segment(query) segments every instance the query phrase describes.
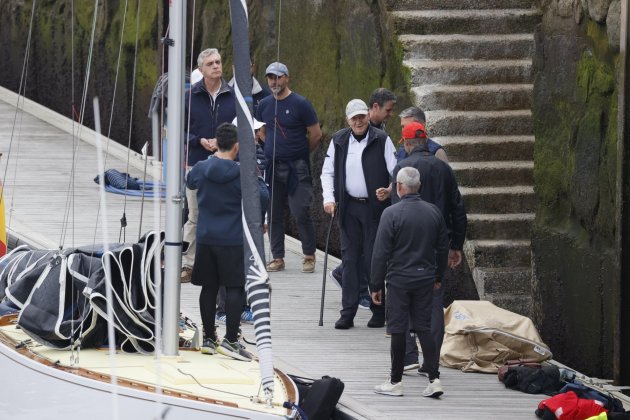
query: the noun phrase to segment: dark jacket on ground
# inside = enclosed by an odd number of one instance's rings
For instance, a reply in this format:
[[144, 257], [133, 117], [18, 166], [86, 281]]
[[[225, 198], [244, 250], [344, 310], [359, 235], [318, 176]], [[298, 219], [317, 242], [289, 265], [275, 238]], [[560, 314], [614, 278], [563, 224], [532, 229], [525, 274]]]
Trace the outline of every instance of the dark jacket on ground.
[[[420, 195], [423, 200], [436, 205], [441, 212], [446, 222], [451, 241], [450, 248], [454, 250], [462, 250], [467, 228], [467, 217], [463, 199], [459, 191], [456, 179], [450, 166], [430, 153], [424, 145], [415, 148], [408, 157], [400, 161], [396, 166], [393, 172], [393, 176], [395, 180], [399, 169], [406, 167], [414, 167], [419, 171], [421, 180]], [[392, 190], [392, 203], [400, 201], [396, 193]]]
[[[196, 164], [187, 175], [186, 183], [189, 189], [197, 189], [197, 195], [199, 211], [197, 226], [197, 241], [202, 244], [213, 245], [234, 246], [243, 245], [243, 232], [241, 198], [240, 165], [232, 160], [217, 158], [213, 156]], [[268, 205], [269, 195], [266, 187], [261, 180], [260, 184], [261, 208], [266, 209]]]
[[[363, 175], [367, 186], [368, 196], [372, 218], [378, 220], [384, 210], [391, 204], [391, 200], [379, 201], [375, 192], [378, 188], [390, 186], [390, 176], [384, 156], [386, 142], [388, 135], [383, 131], [372, 126], [369, 126], [367, 145], [364, 150], [362, 156]], [[334, 188], [335, 200], [338, 204], [338, 221], [343, 220], [344, 209], [347, 203], [346, 188], [346, 162], [351, 128], [348, 127], [340, 130], [333, 135], [332, 141], [335, 147], [334, 164]]]
[[448, 253], [448, 236], [446, 226], [440, 211], [437, 207], [421, 199], [418, 194], [407, 194], [400, 202], [389, 207], [383, 212], [378, 229], [372, 256], [370, 290], [374, 291], [383, 290], [385, 281], [397, 287], [404, 289], [412, 289], [437, 279], [441, 280], [447, 265]]
[[[187, 137], [188, 152], [187, 162], [188, 166], [192, 166], [196, 163], [205, 159], [212, 153], [203, 148], [200, 143], [201, 138], [216, 138], [216, 128], [222, 123], [226, 122], [230, 123], [236, 116], [235, 97], [234, 93], [231, 87], [222, 79], [221, 87], [215, 101], [206, 89], [203, 79], [191, 87], [190, 94], [186, 95], [185, 103], [187, 115], [189, 115], [190, 121], [190, 127]], [[185, 127], [187, 127], [188, 121], [184, 120]]]

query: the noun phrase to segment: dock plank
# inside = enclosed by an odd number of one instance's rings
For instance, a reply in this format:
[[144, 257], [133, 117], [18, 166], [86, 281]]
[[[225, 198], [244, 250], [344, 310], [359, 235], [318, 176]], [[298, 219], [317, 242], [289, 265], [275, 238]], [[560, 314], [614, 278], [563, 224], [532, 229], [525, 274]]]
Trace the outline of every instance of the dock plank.
[[[297, 240], [286, 238], [286, 271], [270, 274], [272, 289], [272, 317], [273, 353], [277, 365], [285, 370], [314, 378], [329, 375], [341, 378], [346, 385], [341, 404], [345, 411], [360, 419], [484, 419], [491, 417], [518, 419], [534, 419], [534, 410], [544, 395], [530, 395], [506, 389], [497, 379], [496, 375], [468, 373], [442, 367], [440, 374], [446, 394], [439, 400], [423, 398], [420, 394], [429, 380], [414, 373], [403, 376], [405, 396], [400, 398], [377, 395], [372, 392], [372, 387], [386, 379], [389, 371], [389, 341], [383, 328], [371, 329], [366, 326], [371, 311], [360, 309], [355, 320], [355, 328], [343, 331], [333, 329], [341, 304], [341, 292], [327, 279], [325, 298], [323, 326], [318, 326], [324, 257], [320, 250], [317, 254], [316, 271], [312, 274], [301, 273], [301, 249]], [[37, 236], [43, 242], [56, 246], [61, 242], [70, 175], [74, 169], [74, 201], [71, 207], [63, 245], [72, 246], [102, 241], [102, 226], [95, 226], [99, 205], [98, 188], [92, 179], [97, 175], [95, 147], [82, 142], [76, 143], [71, 135], [26, 112], [16, 111], [12, 101], [3, 101], [0, 94], [0, 151], [3, 155], [0, 167], [5, 186], [4, 193], [8, 224], [20, 234]], [[118, 240], [123, 207], [128, 220], [126, 240], [137, 239], [142, 202], [139, 198], [119, 196], [107, 193], [108, 239], [113, 242]], [[181, 302], [182, 310], [200, 324], [198, 306], [199, 288], [185, 283], [182, 287]], [[142, 166], [136, 161], [129, 169], [123, 160], [110, 156], [105, 168], [114, 168], [142, 178]], [[153, 224], [153, 204], [148, 200], [144, 205], [143, 232]], [[253, 327], [246, 325], [242, 327], [246, 338], [253, 339]], [[329, 257], [329, 269], [339, 264], [338, 259]], [[74, 152], [79, 156], [75, 168], [71, 157]], [[11, 160], [6, 159], [11, 148]]]

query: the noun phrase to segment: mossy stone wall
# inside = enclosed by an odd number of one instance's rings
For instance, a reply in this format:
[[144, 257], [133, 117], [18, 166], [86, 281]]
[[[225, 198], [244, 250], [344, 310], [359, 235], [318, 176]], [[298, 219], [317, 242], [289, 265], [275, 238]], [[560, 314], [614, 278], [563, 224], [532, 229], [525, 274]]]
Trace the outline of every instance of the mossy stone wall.
[[617, 127], [617, 85], [616, 80], [618, 56], [615, 46], [610, 43], [605, 16], [597, 22], [581, 7], [588, 2], [572, 1], [544, 1], [539, 4], [544, 14], [536, 35], [534, 102], [535, 137], [534, 168], [535, 188], [538, 204], [532, 239], [534, 270], [534, 317], [547, 344], [551, 346], [555, 358], [585, 373], [601, 377], [612, 377], [615, 300], [613, 294], [616, 270], [615, 259], [615, 202]]
[[[324, 134], [323, 144], [311, 157], [316, 192], [312, 210], [318, 229], [318, 245], [324, 247], [327, 220], [322, 210], [319, 174], [330, 135], [345, 125], [344, 110], [346, 102], [353, 98], [367, 99], [372, 90], [381, 86], [389, 88], [399, 95], [399, 110], [410, 104], [407, 93], [406, 72], [402, 67], [402, 51], [390, 30], [383, 0], [249, 0], [250, 42], [259, 81], [264, 84], [264, 70], [267, 64], [278, 59], [287, 64], [291, 74], [291, 88], [309, 99], [317, 111]], [[150, 139], [151, 131], [147, 114], [151, 93], [163, 66], [161, 40], [167, 26], [168, 0], [142, 0], [139, 21], [136, 21], [139, 0], [129, 0], [125, 17], [125, 0], [99, 0], [93, 54], [84, 123], [93, 127], [92, 97], [99, 96], [103, 131], [109, 132], [109, 116], [113, 114], [110, 137], [137, 150]], [[68, 116], [73, 115], [72, 104], [79, 112], [94, 16], [94, 1], [74, 2], [74, 14], [67, 0], [36, 1], [25, 96]], [[232, 51], [228, 0], [196, 0], [194, 10], [188, 9], [187, 31], [192, 42], [186, 61], [196, 67], [196, 56], [203, 48], [216, 47], [223, 53], [225, 78], [231, 77]], [[2, 0], [0, 4], [0, 36], [4, 41], [0, 46], [0, 85], [18, 92], [26, 47], [33, 0]], [[389, 125], [392, 138], [398, 138], [401, 133], [396, 120]], [[338, 235], [335, 228], [331, 242], [332, 252], [338, 254]], [[138, 55], [134, 55], [137, 35]], [[125, 31], [121, 37], [124, 18]], [[119, 47], [122, 53], [118, 64]], [[116, 87], [113, 112], [114, 85]]]

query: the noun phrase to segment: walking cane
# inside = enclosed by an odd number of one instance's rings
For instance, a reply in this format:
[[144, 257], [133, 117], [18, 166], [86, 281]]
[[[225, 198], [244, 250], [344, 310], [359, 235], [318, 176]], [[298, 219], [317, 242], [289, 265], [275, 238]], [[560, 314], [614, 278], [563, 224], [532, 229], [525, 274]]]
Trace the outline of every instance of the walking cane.
[[331, 231], [335, 214], [333, 211], [329, 224], [327, 233], [325, 249], [324, 264], [322, 285], [321, 300], [320, 313], [319, 326], [323, 326], [323, 315], [324, 307], [325, 289], [327, 273], [328, 248], [330, 236]]

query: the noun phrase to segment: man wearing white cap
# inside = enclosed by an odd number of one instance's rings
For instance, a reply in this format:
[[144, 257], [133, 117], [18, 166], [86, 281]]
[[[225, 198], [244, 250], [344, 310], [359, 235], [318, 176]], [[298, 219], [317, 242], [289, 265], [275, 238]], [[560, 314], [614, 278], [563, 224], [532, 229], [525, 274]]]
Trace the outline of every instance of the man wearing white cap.
[[289, 74], [287, 66], [276, 61], [266, 68], [266, 78], [273, 95], [265, 98], [259, 103], [256, 114], [256, 118], [267, 125], [260, 129], [260, 138], [265, 140], [265, 155], [267, 160], [266, 181], [271, 186], [270, 223], [270, 245], [273, 258], [267, 265], [267, 271], [284, 271], [284, 207], [287, 200], [292, 214], [295, 217], [304, 256], [302, 272], [314, 273], [316, 244], [314, 226], [310, 214], [310, 209], [313, 193], [309, 153], [319, 145], [322, 135], [315, 109], [307, 99], [289, 89]]
[[[364, 273], [369, 273], [373, 246], [380, 217], [385, 208], [390, 205], [389, 187], [393, 170], [396, 164], [395, 147], [386, 132], [369, 125], [368, 106], [361, 99], [353, 99], [346, 105], [346, 116], [349, 127], [341, 130], [334, 134], [328, 148], [321, 175], [324, 211], [332, 216], [337, 210], [341, 233], [342, 259], [344, 264], [342, 288], [342, 307], [339, 320], [335, 324], [335, 329], [348, 329], [354, 326], [353, 321], [358, 308], [360, 283], [359, 274], [359, 265], [364, 264]], [[371, 304], [372, 316], [368, 323], [369, 328], [383, 327], [385, 323], [384, 306]]]

